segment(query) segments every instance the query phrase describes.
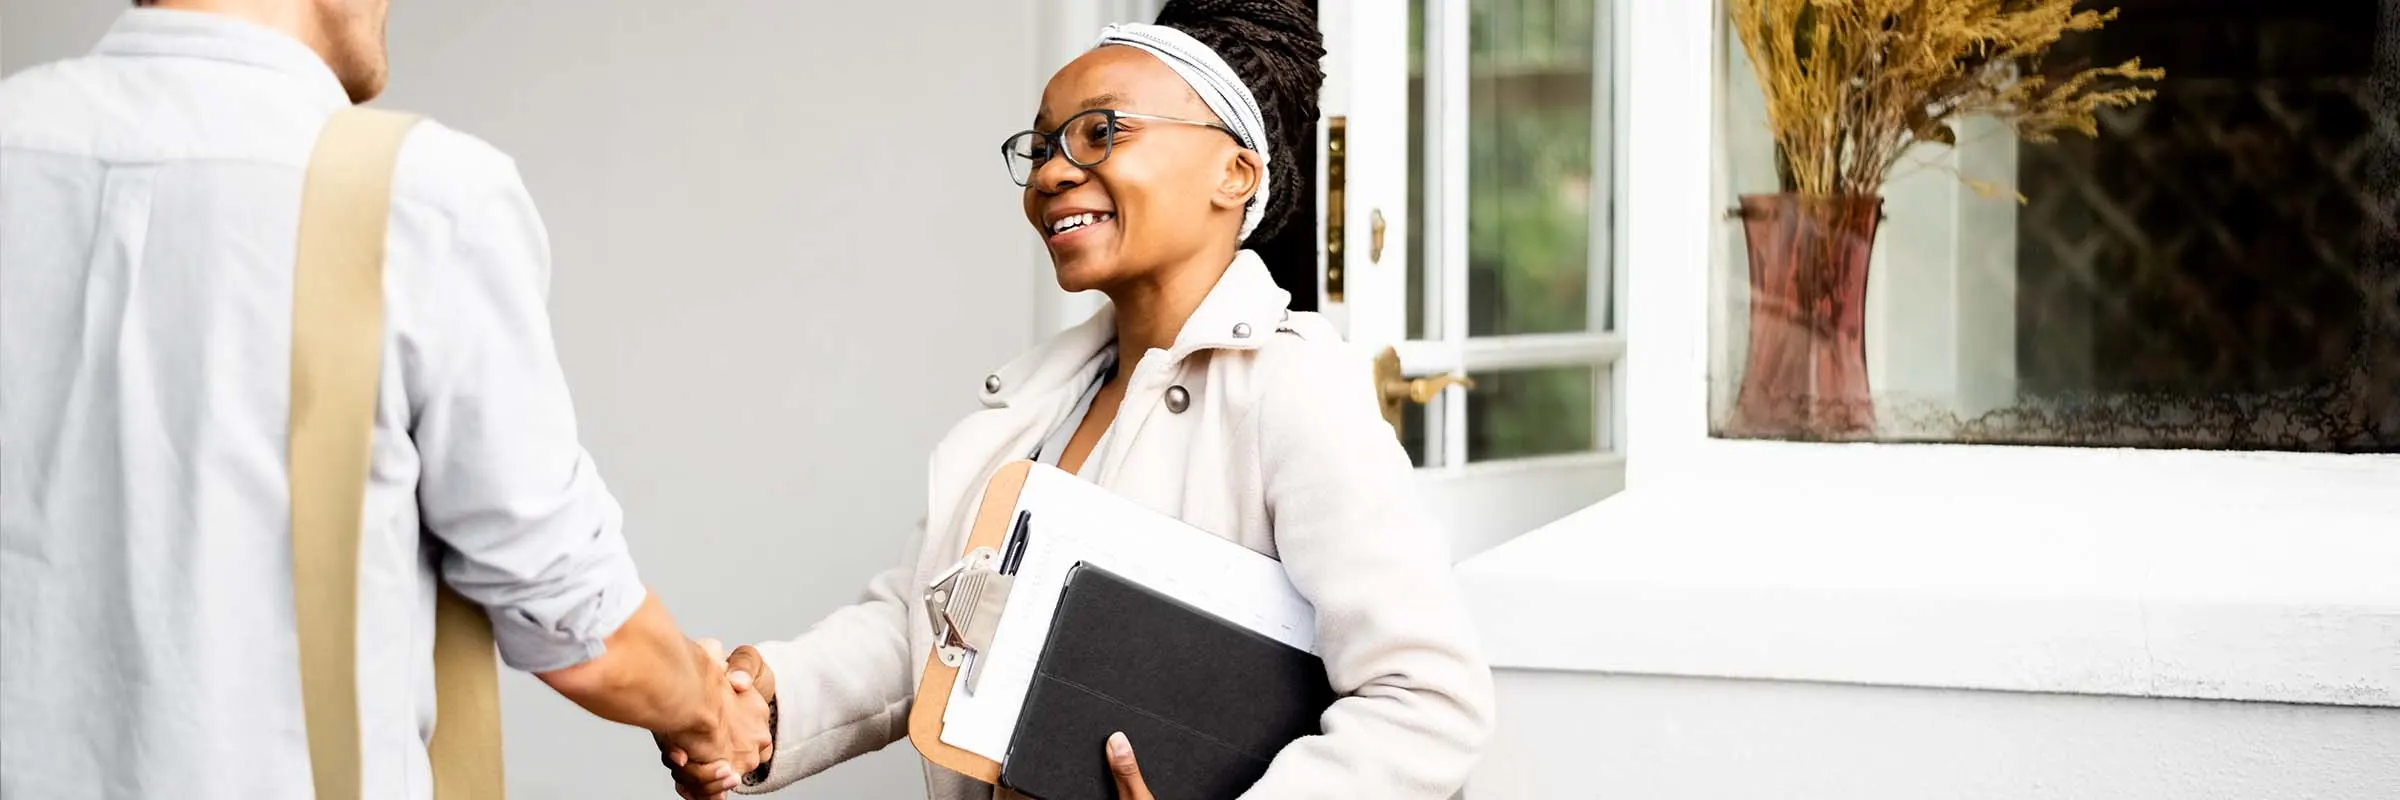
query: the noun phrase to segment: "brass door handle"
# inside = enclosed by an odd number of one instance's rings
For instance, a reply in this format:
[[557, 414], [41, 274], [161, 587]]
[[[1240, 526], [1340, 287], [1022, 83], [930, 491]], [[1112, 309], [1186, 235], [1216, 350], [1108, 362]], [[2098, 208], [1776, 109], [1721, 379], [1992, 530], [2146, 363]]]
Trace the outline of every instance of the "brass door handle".
[[1476, 386], [1472, 378], [1456, 374], [1431, 376], [1412, 379], [1404, 377], [1396, 349], [1387, 348], [1375, 358], [1373, 378], [1384, 417], [1397, 436], [1404, 434], [1403, 413], [1406, 404], [1411, 403], [1422, 405], [1430, 402], [1452, 385], [1471, 390]]

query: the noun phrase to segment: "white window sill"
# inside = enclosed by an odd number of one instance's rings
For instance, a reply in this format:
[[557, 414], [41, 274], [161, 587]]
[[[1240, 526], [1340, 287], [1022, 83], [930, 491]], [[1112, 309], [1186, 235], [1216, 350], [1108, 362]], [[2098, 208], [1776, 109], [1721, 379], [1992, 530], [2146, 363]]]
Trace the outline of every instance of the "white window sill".
[[1709, 440], [1663, 476], [1639, 469], [1629, 490], [1460, 564], [1460, 575], [1495, 667], [2364, 706], [2400, 706], [2400, 458], [1945, 446], [1831, 446]]

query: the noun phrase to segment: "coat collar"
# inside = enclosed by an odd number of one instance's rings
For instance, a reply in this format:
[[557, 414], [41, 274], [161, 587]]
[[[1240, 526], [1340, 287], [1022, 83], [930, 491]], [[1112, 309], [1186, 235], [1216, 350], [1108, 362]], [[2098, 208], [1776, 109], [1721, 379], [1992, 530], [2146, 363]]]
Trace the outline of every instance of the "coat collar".
[[[1197, 352], [1216, 349], [1255, 349], [1289, 319], [1290, 294], [1276, 285], [1264, 262], [1252, 251], [1242, 250], [1177, 334], [1173, 347], [1165, 353], [1168, 367]], [[1104, 362], [1102, 350], [1115, 340], [1115, 307], [1106, 303], [1091, 317], [986, 377], [980, 397], [987, 408], [1009, 407], [1013, 398], [1044, 398], [1063, 388], [1087, 383]]]
[[94, 49], [94, 55], [198, 58], [256, 66], [280, 72], [297, 80], [310, 99], [330, 110], [352, 105], [335, 74], [317, 53], [298, 40], [276, 30], [218, 14], [154, 8], [137, 8], [123, 12]]

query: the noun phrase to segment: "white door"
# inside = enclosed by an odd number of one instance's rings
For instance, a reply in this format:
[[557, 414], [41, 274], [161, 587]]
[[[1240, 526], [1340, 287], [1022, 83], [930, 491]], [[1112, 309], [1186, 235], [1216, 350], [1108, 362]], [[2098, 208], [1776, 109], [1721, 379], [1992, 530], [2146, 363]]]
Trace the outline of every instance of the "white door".
[[[1342, 325], [1351, 342], [1368, 353], [1396, 355], [1399, 434], [1419, 465], [1425, 499], [1455, 536], [1454, 555], [1462, 559], [1622, 489], [1622, 297], [1614, 209], [1620, 205], [1618, 118], [1620, 0], [1315, 0], [1328, 50], [1316, 168], [1318, 307]], [[1101, 22], [1154, 19], [1161, 0], [1085, 0], [1046, 7], [1045, 74], [1083, 50]], [[1098, 299], [1059, 296], [1047, 323], [1056, 328], [1083, 319]], [[1473, 380], [1473, 389], [1443, 381], [1445, 375]], [[1282, 258], [1289, 242], [1268, 244]]]
[[1619, 359], [1624, 351], [1612, 221], [1618, 200], [1614, 62], [1617, 1], [1604, 0], [1317, 0], [1329, 52], [1319, 164], [1320, 308], [1344, 326], [1355, 346], [1396, 357], [1397, 375], [1382, 386], [1436, 513], [1456, 532], [1460, 559], [1598, 500], [1623, 486]]

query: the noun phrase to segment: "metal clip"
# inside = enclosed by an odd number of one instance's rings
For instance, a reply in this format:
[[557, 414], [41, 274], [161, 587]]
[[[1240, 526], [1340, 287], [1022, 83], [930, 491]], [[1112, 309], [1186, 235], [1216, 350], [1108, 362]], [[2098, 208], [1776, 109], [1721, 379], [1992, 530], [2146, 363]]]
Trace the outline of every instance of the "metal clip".
[[943, 664], [955, 668], [966, 665], [968, 694], [973, 694], [979, 679], [982, 659], [969, 660], [971, 655], [988, 651], [1015, 577], [998, 573], [999, 553], [992, 547], [979, 547], [969, 553], [928, 587], [924, 599], [933, 630], [937, 652]]

